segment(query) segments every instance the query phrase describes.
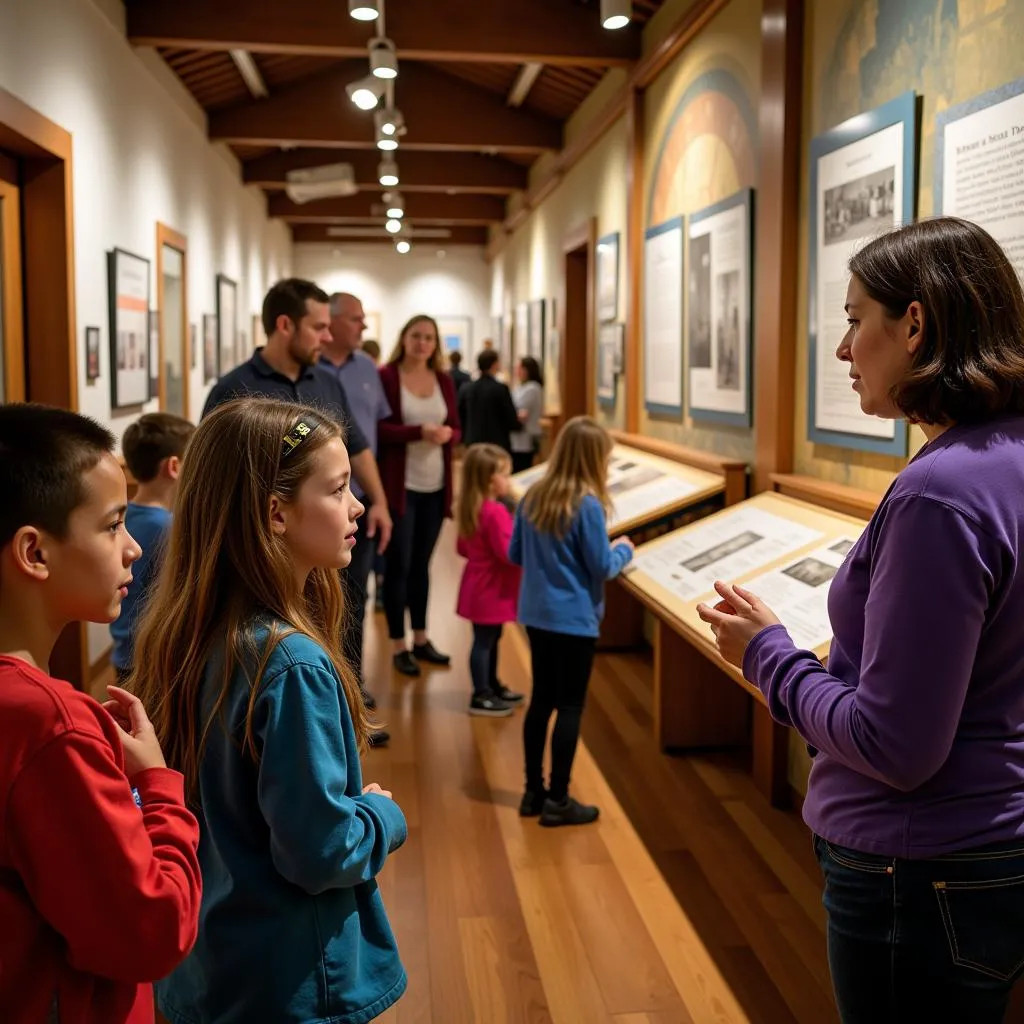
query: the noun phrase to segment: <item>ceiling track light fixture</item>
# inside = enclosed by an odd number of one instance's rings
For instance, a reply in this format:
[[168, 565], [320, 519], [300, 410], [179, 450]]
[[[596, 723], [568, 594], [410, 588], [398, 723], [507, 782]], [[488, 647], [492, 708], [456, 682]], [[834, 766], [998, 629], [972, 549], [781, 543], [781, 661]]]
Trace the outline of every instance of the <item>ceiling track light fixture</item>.
[[600, 7], [600, 13], [602, 25], [605, 29], [612, 30], [620, 29], [629, 24], [632, 18], [632, 0], [601, 0]]
[[370, 75], [346, 85], [346, 91], [350, 99], [359, 109], [368, 111], [374, 109], [378, 104], [385, 91], [385, 84], [380, 80]]
[[390, 188], [399, 185], [399, 173], [397, 163], [392, 157], [386, 157], [378, 164], [378, 180], [381, 185], [386, 188]]
[[386, 213], [389, 218], [401, 219], [404, 215], [405, 210], [404, 201], [404, 197], [398, 192], [385, 192], [383, 196], [383, 200], [386, 207]]
[[411, 248], [411, 243], [405, 239], [400, 239], [396, 244], [396, 251], [400, 254], [406, 254], [410, 252]]
[[354, 19], [361, 21], [374, 21], [380, 16], [380, 4], [379, 0], [348, 0], [348, 7], [350, 16]]
[[399, 143], [397, 139], [393, 136], [385, 135], [378, 129], [376, 135], [376, 144], [378, 149], [386, 152], [390, 152], [398, 149]]
[[378, 133], [388, 136], [397, 136], [405, 133], [404, 117], [400, 111], [390, 105], [386, 108], [377, 110], [375, 114], [375, 125]]
[[385, 227], [388, 232], [392, 234], [396, 234], [402, 230], [402, 221], [396, 218], [392, 218], [386, 221]]
[[385, 80], [392, 80], [398, 78], [398, 60], [395, 45], [391, 40], [381, 37], [377, 37], [369, 41], [369, 60], [371, 73], [377, 78]]

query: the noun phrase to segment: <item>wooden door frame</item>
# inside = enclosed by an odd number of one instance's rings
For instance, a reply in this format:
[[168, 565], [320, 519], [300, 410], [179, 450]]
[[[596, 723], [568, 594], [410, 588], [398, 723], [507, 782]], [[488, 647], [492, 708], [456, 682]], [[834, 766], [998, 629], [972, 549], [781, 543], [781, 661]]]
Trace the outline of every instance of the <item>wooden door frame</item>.
[[561, 357], [562, 366], [559, 372], [562, 408], [561, 423], [571, 418], [566, 409], [568, 396], [573, 389], [568, 386], [569, 374], [580, 370], [567, 359], [568, 340], [567, 321], [569, 312], [568, 297], [569, 260], [583, 251], [587, 259], [586, 290], [585, 338], [583, 371], [585, 375], [585, 407], [582, 411], [588, 415], [594, 414], [596, 404], [595, 357], [595, 267], [597, 236], [597, 217], [592, 217], [566, 232], [563, 238], [563, 283], [560, 315]]
[[180, 253], [182, 260], [181, 286], [182, 290], [181, 313], [182, 336], [179, 340], [182, 354], [182, 390], [184, 417], [190, 418], [190, 375], [192, 366], [189, 339], [188, 304], [187, 295], [188, 257], [187, 237], [162, 223], [156, 222], [156, 265], [157, 283], [156, 288], [159, 325], [158, 336], [158, 387], [159, 409], [166, 410], [166, 372], [165, 345], [170, 341], [166, 337], [163, 259], [164, 245]]
[[0, 307], [3, 322], [0, 326], [4, 349], [3, 364], [3, 394], [7, 402], [25, 401], [25, 387], [23, 300], [21, 261], [21, 228], [19, 170], [17, 162], [0, 153], [0, 244], [3, 248], [2, 259], [3, 273], [0, 285], [3, 290]]
[[[0, 89], [0, 148], [18, 161], [22, 223], [23, 342], [27, 399], [75, 411], [79, 408], [77, 333], [75, 299], [72, 136], [8, 91]], [[50, 672], [81, 689], [88, 689], [89, 668], [86, 624], [76, 622], [65, 629], [55, 645], [50, 664]]]

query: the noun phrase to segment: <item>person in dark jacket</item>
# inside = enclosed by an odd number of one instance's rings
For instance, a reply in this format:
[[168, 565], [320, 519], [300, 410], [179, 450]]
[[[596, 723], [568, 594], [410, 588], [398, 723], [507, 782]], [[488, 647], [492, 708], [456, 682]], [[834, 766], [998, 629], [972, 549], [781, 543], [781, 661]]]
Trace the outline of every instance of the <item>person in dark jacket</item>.
[[453, 351], [448, 356], [449, 366], [449, 375], [454, 382], [457, 395], [467, 384], [471, 383], [472, 379], [469, 373], [461, 369], [461, 364], [462, 356], [460, 351]]
[[458, 394], [459, 418], [463, 428], [463, 440], [467, 446], [478, 443], [489, 443], [499, 446], [511, 455], [511, 433], [522, 429], [518, 414], [508, 386], [496, 379], [500, 360], [498, 353], [492, 350], [484, 350], [478, 355], [477, 363], [480, 374], [478, 379], [460, 390]]

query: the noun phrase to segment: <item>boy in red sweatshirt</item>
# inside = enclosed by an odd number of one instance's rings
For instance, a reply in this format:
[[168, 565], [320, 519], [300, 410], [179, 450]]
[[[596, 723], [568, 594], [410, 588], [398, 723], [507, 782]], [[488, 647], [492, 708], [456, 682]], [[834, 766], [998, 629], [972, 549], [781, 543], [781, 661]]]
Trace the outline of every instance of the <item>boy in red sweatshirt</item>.
[[172, 972], [194, 943], [201, 898], [197, 822], [184, 804], [182, 776], [167, 768], [147, 714], [137, 698], [113, 686], [106, 706], [47, 674], [47, 663], [62, 628], [75, 621], [110, 622], [116, 618], [140, 550], [122, 524], [127, 501], [125, 476], [111, 453], [115, 440], [105, 428], [75, 413], [36, 405], [0, 405], [0, 1021], [11, 1024], [152, 1024], [155, 1017], [150, 983]]

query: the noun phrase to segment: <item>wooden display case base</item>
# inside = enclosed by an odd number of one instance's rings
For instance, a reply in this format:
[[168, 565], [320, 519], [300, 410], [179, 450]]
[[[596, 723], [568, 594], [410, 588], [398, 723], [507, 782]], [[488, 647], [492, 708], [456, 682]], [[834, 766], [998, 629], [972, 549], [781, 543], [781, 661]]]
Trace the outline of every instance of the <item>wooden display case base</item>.
[[607, 652], [637, 649], [644, 644], [644, 605], [635, 597], [626, 591], [618, 580], [612, 580], [605, 587], [605, 613], [597, 646], [598, 651]]

